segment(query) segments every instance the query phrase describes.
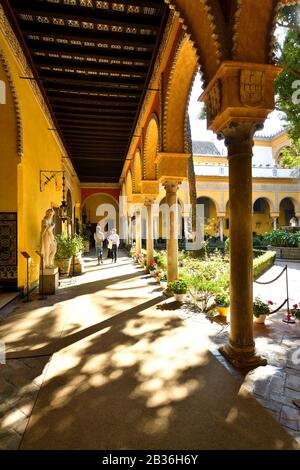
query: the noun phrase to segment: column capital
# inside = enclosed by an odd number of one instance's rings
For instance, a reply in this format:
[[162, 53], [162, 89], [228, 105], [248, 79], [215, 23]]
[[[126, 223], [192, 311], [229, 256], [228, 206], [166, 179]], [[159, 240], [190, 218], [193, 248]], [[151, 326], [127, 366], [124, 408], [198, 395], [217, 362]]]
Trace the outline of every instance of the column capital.
[[263, 124], [257, 120], [249, 120], [245, 121], [241, 120], [234, 120], [236, 121], [231, 121], [229, 125], [223, 128], [218, 134], [218, 139], [225, 139], [225, 144], [228, 149], [228, 158], [235, 156], [239, 154], [243, 155], [247, 154], [252, 156], [252, 148], [254, 144], [254, 135], [257, 130], [263, 129]]
[[167, 193], [176, 193], [178, 190], [181, 183], [181, 181], [175, 180], [164, 181], [163, 185]]
[[145, 206], [148, 207], [152, 207], [155, 203], [156, 198], [155, 200], [155, 198], [147, 197], [146, 196], [144, 203]]
[[279, 212], [271, 212], [270, 215], [271, 218], [279, 218], [280, 214]]
[[226, 213], [222, 212], [223, 213], [220, 212], [218, 213], [217, 214], [217, 218], [221, 218], [220, 219], [222, 218], [226, 218]]

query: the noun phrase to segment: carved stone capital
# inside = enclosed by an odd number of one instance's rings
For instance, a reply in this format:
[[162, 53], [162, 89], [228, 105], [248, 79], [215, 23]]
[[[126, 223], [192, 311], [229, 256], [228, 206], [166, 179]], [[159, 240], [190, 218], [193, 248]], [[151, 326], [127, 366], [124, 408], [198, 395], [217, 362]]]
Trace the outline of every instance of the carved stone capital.
[[208, 128], [214, 132], [219, 133], [234, 121], [240, 121], [263, 122], [267, 116], [274, 108], [274, 83], [277, 76], [282, 69], [273, 65], [225, 61], [221, 65], [214, 77], [209, 84], [200, 98], [206, 104], [207, 112]]
[[218, 133], [218, 138], [225, 139], [225, 144], [228, 149], [228, 158], [235, 155], [252, 155], [252, 148], [254, 144], [253, 138], [256, 131], [260, 130], [264, 127], [261, 122], [253, 121], [232, 121], [227, 127], [223, 128], [221, 132]]
[[155, 203], [155, 198], [146, 197], [145, 200], [144, 205], [147, 207], [152, 207]]
[[172, 180], [170, 181], [165, 181], [163, 184], [164, 187], [167, 193], [174, 194], [176, 194], [178, 190], [181, 183], [181, 181]]

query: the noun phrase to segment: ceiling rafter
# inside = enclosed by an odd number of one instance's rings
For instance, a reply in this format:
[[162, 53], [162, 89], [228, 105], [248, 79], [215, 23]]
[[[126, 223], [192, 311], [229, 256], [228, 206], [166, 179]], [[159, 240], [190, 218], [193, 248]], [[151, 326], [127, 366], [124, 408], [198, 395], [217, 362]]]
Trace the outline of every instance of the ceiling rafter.
[[26, 8], [24, 0], [1, 0], [8, 18], [24, 51], [32, 70], [32, 76], [21, 77], [25, 80], [35, 80], [42, 92], [53, 119], [53, 131], [59, 134], [65, 146], [66, 155], [70, 158], [79, 177], [82, 182], [95, 181], [118, 182], [144, 96], [145, 96], [168, 15], [168, 9], [163, 0], [62, 0], [26, 0]]

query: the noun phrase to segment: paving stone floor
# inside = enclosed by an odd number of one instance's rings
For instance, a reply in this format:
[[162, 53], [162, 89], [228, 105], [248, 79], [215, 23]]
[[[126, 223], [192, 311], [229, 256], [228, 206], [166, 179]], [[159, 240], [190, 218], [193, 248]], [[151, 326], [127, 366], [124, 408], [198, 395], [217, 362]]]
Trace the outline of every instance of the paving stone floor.
[[[228, 364], [218, 351], [219, 346], [223, 344], [228, 337], [229, 327], [227, 323], [216, 318], [209, 319], [187, 300], [181, 307], [171, 298], [163, 301], [158, 307], [164, 310], [177, 310], [179, 316], [187, 322], [191, 322], [199, 331], [199, 339], [219, 360], [232, 374], [243, 380], [243, 387], [250, 391], [253, 395], [300, 444], [300, 411], [292, 401], [300, 398], [300, 323], [289, 325], [281, 322], [285, 312], [280, 312], [269, 317], [264, 325], [255, 325], [255, 336], [258, 352], [268, 358], [268, 365], [257, 369], [244, 376]], [[0, 449], [18, 449], [52, 356], [50, 353], [39, 356], [34, 352], [31, 357], [21, 357], [9, 358], [5, 365], [0, 365]], [[90, 269], [89, 273], [72, 281], [64, 281], [58, 295], [62, 302], [66, 297], [64, 293], [69, 284], [76, 282], [84, 292], [84, 285], [90, 286], [92, 279], [97, 279], [97, 271], [94, 267], [94, 260], [90, 259], [86, 261]], [[296, 301], [300, 290], [300, 264], [295, 263], [289, 266], [289, 272], [291, 288], [290, 293], [291, 298]], [[16, 314], [15, 321], [21, 320], [22, 314], [27, 309], [41, 308], [41, 304], [35, 299], [31, 305], [20, 304], [11, 307], [12, 312], [7, 311], [2, 317], [5, 325], [5, 316], [10, 320], [10, 313]], [[282, 298], [284, 286], [270, 285], [266, 294], [264, 286], [255, 286], [256, 292], [278, 301]], [[126, 270], [126, 266], [133, 263], [124, 257], [122, 267], [107, 265], [102, 272], [102, 279], [107, 279], [112, 276], [111, 269], [118, 270], [118, 275], [121, 269]], [[277, 264], [261, 278], [267, 280], [273, 278], [280, 271], [282, 263]], [[142, 282], [153, 286], [153, 279], [145, 276]], [[151, 292], [159, 292], [159, 287], [153, 288]], [[58, 329], [57, 336], [61, 335], [63, 330]], [[83, 296], [80, 303], [84, 302]]]

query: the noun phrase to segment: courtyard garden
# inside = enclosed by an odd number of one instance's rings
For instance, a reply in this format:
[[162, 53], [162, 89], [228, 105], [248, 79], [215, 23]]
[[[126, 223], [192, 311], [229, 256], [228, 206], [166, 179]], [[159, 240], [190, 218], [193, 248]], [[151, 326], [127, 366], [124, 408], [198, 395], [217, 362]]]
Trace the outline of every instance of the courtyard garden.
[[[174, 295], [176, 300], [182, 302], [188, 293], [190, 300], [204, 313], [208, 316], [218, 314], [226, 318], [230, 305], [230, 280], [229, 247], [230, 243], [228, 238], [225, 244], [225, 250], [210, 250], [208, 241], [204, 242], [201, 250], [192, 252], [181, 250], [179, 253], [179, 279], [167, 284], [167, 253], [165, 250], [155, 251], [153, 259], [148, 267], [147, 260], [146, 250], [142, 250], [141, 254], [137, 257], [134, 256], [134, 248], [131, 249], [131, 255], [140, 266], [144, 269], [146, 273], [150, 273], [156, 280], [170, 295]], [[276, 257], [276, 251], [268, 251], [253, 249], [253, 281], [259, 277], [273, 265]], [[257, 317], [266, 313], [271, 313], [270, 306], [267, 299], [254, 299], [254, 311]], [[259, 303], [261, 310], [255, 308], [257, 303]]]

